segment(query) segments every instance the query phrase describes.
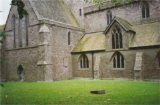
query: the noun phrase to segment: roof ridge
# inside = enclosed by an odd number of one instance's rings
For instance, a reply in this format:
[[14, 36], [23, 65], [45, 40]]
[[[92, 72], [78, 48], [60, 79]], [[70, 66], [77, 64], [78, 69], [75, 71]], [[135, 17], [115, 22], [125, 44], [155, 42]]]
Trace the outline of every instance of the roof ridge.
[[105, 33], [109, 32], [108, 31], [114, 23], [116, 20], [126, 31], [130, 31], [135, 32], [132, 28], [133, 25], [128, 22], [128, 21], [123, 19], [119, 17], [117, 17], [115, 16], [112, 21], [108, 26], [104, 32]]

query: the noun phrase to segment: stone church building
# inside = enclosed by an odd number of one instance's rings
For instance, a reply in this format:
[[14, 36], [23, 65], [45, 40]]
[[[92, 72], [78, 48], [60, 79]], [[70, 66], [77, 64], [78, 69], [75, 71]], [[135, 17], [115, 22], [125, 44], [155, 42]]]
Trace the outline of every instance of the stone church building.
[[140, 79], [144, 80], [149, 79], [160, 79], [160, 0], [147, 0], [143, 1], [139, 0], [133, 0], [129, 3], [121, 4], [117, 5], [109, 0], [107, 0], [100, 6], [95, 5], [89, 0], [23, 0], [26, 9], [29, 14], [21, 19], [19, 19], [16, 6], [12, 6], [4, 29], [5, 33], [5, 36], [1, 50], [1, 76], [2, 80], [18, 80], [23, 79], [26, 81], [48, 81], [63, 80], [77, 78], [112, 79]]

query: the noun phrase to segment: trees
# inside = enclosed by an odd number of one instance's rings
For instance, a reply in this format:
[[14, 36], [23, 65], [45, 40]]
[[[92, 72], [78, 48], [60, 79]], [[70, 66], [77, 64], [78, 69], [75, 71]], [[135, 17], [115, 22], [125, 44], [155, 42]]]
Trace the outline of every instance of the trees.
[[0, 25], [0, 43], [2, 43], [2, 39], [4, 36], [4, 32], [3, 31], [4, 25]]
[[19, 15], [20, 20], [21, 19], [26, 15], [28, 15], [27, 11], [24, 9], [25, 5], [22, 0], [12, 0], [11, 5], [13, 5], [17, 6], [17, 10]]
[[[112, 0], [110, 1], [116, 5], [118, 5], [128, 3], [134, 0]], [[107, 1], [105, 0], [93, 0], [94, 3], [100, 6], [101, 4], [102, 6], [103, 2]]]

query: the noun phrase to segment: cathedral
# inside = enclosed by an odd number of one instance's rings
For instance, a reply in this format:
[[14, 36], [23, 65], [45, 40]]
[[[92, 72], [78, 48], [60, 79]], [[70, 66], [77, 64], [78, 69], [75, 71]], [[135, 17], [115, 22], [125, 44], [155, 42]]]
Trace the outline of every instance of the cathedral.
[[0, 55], [2, 61], [0, 65], [1, 75], [1, 80], [6, 81], [48, 81], [65, 80], [79, 78], [102, 79], [115, 79], [150, 80], [160, 80], [160, 0], [134, 0], [121, 4], [116, 4], [111, 0], [107, 0], [100, 5], [96, 5], [90, 0], [22, 0], [25, 5], [25, 9], [29, 14], [21, 19], [19, 17], [16, 6], [12, 5], [8, 17], [4, 30], [5, 34], [2, 45]]

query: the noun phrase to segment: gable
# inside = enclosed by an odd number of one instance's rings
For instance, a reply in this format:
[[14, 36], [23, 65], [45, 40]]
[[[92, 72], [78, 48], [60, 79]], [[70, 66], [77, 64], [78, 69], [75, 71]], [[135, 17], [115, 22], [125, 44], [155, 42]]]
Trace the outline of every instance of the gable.
[[29, 0], [38, 18], [38, 20], [41, 20], [46, 19], [55, 21], [64, 23], [69, 24], [70, 24], [77, 27], [78, 25], [79, 27], [79, 24], [75, 17], [74, 16], [69, 8], [68, 6], [67, 8], [67, 6], [63, 0]]
[[114, 17], [114, 18], [111, 23], [106, 29], [104, 32], [106, 35], [108, 32], [111, 28], [111, 26], [112, 28], [114, 24], [117, 23], [125, 30], [125, 31], [130, 32], [128, 31], [135, 32], [132, 28], [132, 25], [130, 23], [123, 19], [119, 17]]
[[[28, 12], [29, 16], [29, 24], [32, 25], [37, 24], [39, 22], [37, 17], [35, 13], [32, 8], [31, 4], [30, 4], [29, 0], [21, 0], [24, 2], [25, 6], [25, 10]], [[14, 14], [16, 18], [19, 18], [18, 12], [17, 11], [17, 7], [12, 5], [10, 9], [8, 17], [6, 23], [5, 27], [5, 31], [9, 31], [13, 29], [10, 27], [12, 27], [11, 23], [12, 25], [12, 17]]]
[[124, 31], [128, 32], [132, 32], [133, 35], [132, 35], [128, 33], [129, 37], [128, 36], [130, 43], [129, 41], [129, 46], [127, 47], [139, 47], [160, 45], [160, 22], [148, 23], [142, 24], [132, 25], [128, 22], [120, 18], [115, 17], [112, 22], [106, 29], [104, 33], [107, 35], [110, 35], [110, 31], [112, 28], [113, 27], [117, 24], [118, 25], [122, 28], [123, 28]]
[[[53, 21], [61, 23], [69, 24], [76, 27], [79, 27], [79, 23], [78, 22], [70, 10], [67, 6], [63, 1], [64, 0], [23, 0], [24, 4], [25, 4], [25, 8], [27, 11], [29, 15], [30, 22], [30, 26], [31, 24], [33, 25], [39, 23], [39, 20], [47, 19]], [[5, 30], [11, 30], [11, 21], [13, 13], [16, 17], [18, 17], [17, 8], [17, 7], [12, 5], [9, 13], [5, 28]]]

